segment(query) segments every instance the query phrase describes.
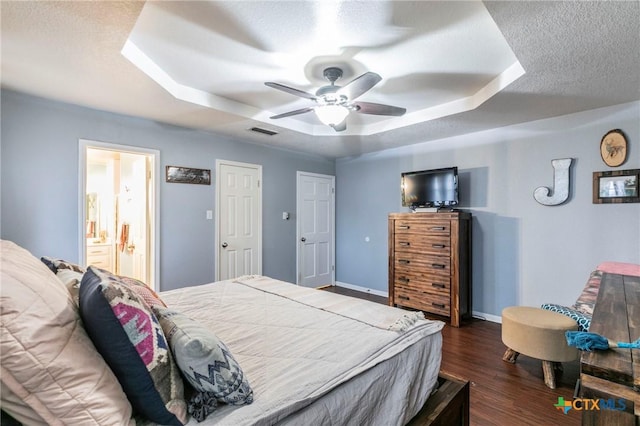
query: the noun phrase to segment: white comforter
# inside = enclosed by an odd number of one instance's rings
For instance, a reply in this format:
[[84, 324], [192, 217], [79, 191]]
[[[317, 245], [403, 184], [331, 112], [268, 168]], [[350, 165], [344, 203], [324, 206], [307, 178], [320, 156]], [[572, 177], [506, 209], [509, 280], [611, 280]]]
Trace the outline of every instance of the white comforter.
[[[442, 322], [422, 319], [420, 314], [330, 293], [306, 288], [260, 276], [250, 276], [232, 280], [165, 292], [160, 295], [168, 305], [207, 325], [226, 343], [243, 369], [254, 391], [254, 403], [238, 407], [222, 405], [201, 424], [238, 425], [269, 425], [298, 418], [318, 424], [330, 421], [332, 407], [317, 402], [321, 397], [331, 394], [335, 409], [346, 410], [341, 399], [350, 395], [356, 405], [363, 402], [358, 400], [369, 391], [363, 377], [382, 383], [383, 389], [377, 389], [376, 393], [417, 395], [418, 410], [435, 384], [440, 363]], [[397, 377], [380, 380], [367, 371], [395, 357], [395, 369], [410, 371], [398, 371]], [[375, 417], [378, 424], [403, 424], [417, 411], [412, 407], [409, 413], [400, 406], [397, 412]], [[358, 387], [337, 398], [335, 388], [344, 388], [349, 380]], [[417, 360], [400, 358], [404, 350], [419, 358], [422, 365], [411, 365]], [[314, 417], [315, 406], [325, 413], [318, 418]], [[409, 382], [399, 389], [397, 381]]]

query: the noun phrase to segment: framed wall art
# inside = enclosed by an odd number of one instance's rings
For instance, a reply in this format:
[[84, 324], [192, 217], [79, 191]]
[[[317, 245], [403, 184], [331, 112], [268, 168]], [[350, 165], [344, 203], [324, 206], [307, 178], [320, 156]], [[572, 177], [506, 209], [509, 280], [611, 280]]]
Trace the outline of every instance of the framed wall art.
[[636, 203], [640, 202], [640, 193], [639, 189], [640, 179], [640, 169], [633, 169], [629, 170], [611, 171], [593, 172], [593, 204], [612, 203]]
[[602, 159], [608, 166], [617, 167], [621, 165], [625, 162], [627, 154], [627, 140], [625, 134], [619, 129], [614, 129], [606, 133], [601, 140], [600, 149]]
[[166, 166], [166, 182], [171, 183], [184, 183], [210, 185], [211, 183], [211, 170], [207, 169], [202, 169], [173, 166]]

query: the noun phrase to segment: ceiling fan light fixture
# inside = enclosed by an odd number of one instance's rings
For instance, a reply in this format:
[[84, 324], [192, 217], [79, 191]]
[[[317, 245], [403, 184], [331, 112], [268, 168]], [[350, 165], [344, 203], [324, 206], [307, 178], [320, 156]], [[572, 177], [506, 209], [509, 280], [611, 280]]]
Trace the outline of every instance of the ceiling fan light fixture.
[[323, 105], [315, 108], [315, 112], [318, 118], [322, 123], [326, 125], [333, 126], [337, 125], [343, 122], [349, 113], [349, 109], [344, 106], [340, 105]]

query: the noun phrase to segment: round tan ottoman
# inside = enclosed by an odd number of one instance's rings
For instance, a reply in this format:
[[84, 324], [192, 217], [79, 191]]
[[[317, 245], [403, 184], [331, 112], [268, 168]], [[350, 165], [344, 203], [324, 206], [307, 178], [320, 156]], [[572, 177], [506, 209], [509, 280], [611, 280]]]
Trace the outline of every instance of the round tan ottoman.
[[519, 306], [503, 308], [502, 315], [502, 341], [507, 347], [503, 360], [514, 364], [519, 354], [542, 360], [545, 384], [551, 389], [555, 389], [555, 381], [554, 368], [561, 367], [560, 362], [574, 361], [578, 356], [578, 349], [567, 345], [565, 335], [566, 330], [578, 330], [578, 325], [576, 321], [564, 315], [539, 308]]

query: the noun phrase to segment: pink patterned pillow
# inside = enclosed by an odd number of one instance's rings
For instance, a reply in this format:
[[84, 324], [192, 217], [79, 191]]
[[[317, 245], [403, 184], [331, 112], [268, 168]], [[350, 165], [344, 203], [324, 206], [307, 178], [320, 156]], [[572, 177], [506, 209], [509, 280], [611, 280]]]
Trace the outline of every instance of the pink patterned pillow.
[[120, 279], [122, 283], [127, 285], [134, 291], [146, 302], [149, 307], [158, 306], [167, 307], [165, 303], [161, 299], [157, 293], [148, 286], [148, 285], [141, 281], [130, 277], [120, 276]]

